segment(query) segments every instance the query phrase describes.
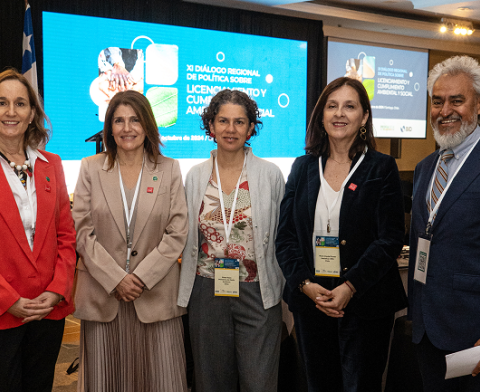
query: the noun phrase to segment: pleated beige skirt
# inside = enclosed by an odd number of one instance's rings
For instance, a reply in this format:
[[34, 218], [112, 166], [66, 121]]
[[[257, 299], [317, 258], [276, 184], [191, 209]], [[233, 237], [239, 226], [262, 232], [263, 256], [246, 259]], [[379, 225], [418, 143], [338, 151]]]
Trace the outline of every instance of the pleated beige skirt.
[[186, 371], [186, 365], [183, 340], [183, 327], [181, 317], [161, 322], [144, 324], [138, 320], [133, 303], [120, 301], [119, 311], [117, 316], [112, 322], [106, 323], [81, 320], [80, 361], [78, 384], [77, 391], [83, 392], [187, 392]]

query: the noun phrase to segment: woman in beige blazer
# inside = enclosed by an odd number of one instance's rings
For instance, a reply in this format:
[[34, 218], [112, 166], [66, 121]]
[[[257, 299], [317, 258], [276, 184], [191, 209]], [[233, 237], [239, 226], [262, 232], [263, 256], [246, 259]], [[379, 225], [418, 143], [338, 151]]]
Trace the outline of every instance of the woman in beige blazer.
[[74, 196], [73, 214], [77, 231], [78, 252], [80, 256], [77, 269], [76, 306], [75, 316], [81, 319], [80, 371], [78, 390], [111, 392], [124, 391], [186, 391], [185, 362], [181, 316], [186, 311], [176, 305], [180, 268], [177, 260], [184, 247], [187, 233], [187, 212], [184, 190], [178, 162], [160, 155], [160, 140], [157, 126], [148, 100], [139, 92], [127, 91], [116, 94], [111, 101], [106, 114], [104, 129], [105, 152], [82, 160], [82, 165]]

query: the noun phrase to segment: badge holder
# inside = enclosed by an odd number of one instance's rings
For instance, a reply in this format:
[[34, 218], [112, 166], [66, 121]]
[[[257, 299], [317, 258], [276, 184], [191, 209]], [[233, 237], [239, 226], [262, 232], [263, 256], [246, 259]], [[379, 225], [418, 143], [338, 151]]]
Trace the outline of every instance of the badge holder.
[[428, 270], [429, 254], [432, 237], [432, 235], [427, 232], [419, 236], [417, 245], [416, 260], [414, 274], [414, 280], [426, 285], [427, 272]]
[[215, 258], [215, 296], [220, 296], [239, 297], [239, 259], [223, 258]]
[[340, 277], [340, 261], [339, 238], [336, 232], [327, 233], [315, 232], [315, 276], [332, 277]]

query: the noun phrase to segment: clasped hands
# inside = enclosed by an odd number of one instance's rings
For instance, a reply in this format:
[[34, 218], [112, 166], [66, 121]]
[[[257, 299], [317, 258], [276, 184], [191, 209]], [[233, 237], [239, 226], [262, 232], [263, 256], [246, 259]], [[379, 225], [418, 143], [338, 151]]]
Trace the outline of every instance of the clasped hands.
[[341, 284], [332, 290], [328, 290], [316, 283], [312, 282], [302, 287], [303, 293], [315, 302], [317, 308], [328, 316], [335, 318], [341, 318], [344, 314], [344, 309], [348, 304], [352, 296], [352, 291], [347, 284]]
[[118, 301], [122, 300], [126, 302], [130, 302], [135, 300], [140, 297], [144, 290], [145, 286], [143, 282], [134, 274], [127, 274], [121, 282], [116, 286], [115, 293], [115, 297]]
[[41, 320], [48, 315], [59, 302], [63, 299], [62, 295], [52, 292], [46, 291], [33, 299], [31, 299], [20, 297], [7, 311], [14, 316], [22, 319], [22, 323], [27, 323], [36, 320]]

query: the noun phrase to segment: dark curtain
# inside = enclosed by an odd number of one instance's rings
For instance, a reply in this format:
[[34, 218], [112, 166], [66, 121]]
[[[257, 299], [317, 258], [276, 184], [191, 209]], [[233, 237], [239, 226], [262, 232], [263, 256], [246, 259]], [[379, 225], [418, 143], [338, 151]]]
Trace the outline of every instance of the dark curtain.
[[[148, 22], [258, 35], [308, 41], [307, 104], [307, 116], [311, 113], [322, 89], [322, 70], [324, 66], [322, 21], [318, 21], [280, 16], [248, 11], [189, 3], [178, 0], [147, 0], [141, 1], [125, 0], [30, 0], [33, 22], [39, 86], [40, 93], [43, 94], [42, 12], [45, 11]], [[24, 0], [1, 0], [0, 13], [0, 71], [9, 66], [21, 70], [24, 10], [25, 6]]]

